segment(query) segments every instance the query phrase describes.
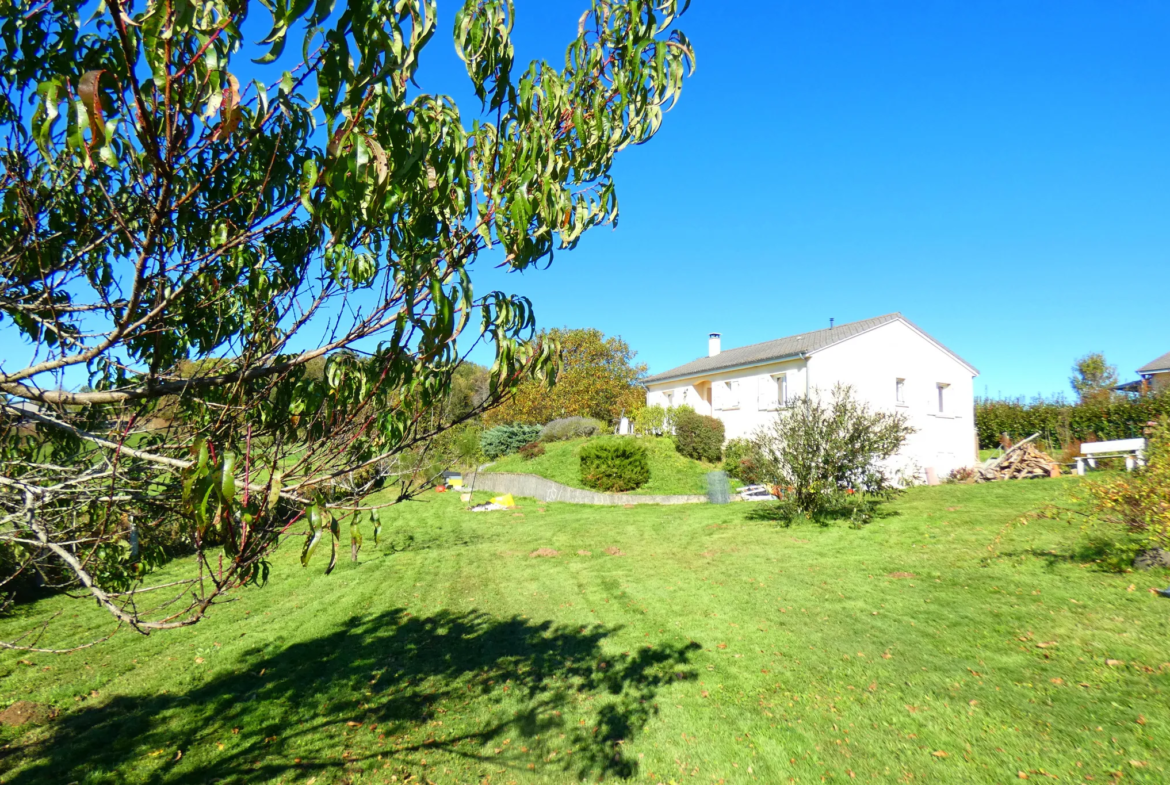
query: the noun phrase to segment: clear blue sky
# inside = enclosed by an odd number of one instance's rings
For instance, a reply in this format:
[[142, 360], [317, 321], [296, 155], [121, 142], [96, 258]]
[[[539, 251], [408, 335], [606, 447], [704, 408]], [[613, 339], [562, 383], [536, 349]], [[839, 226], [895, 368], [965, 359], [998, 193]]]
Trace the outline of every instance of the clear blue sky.
[[[1159, 2], [717, 2], [697, 0], [680, 23], [696, 46], [699, 68], [659, 135], [646, 146], [627, 150], [615, 168], [622, 216], [617, 231], [595, 230], [547, 271], [479, 279], [530, 295], [543, 325], [593, 326], [626, 339], [655, 373], [705, 354], [707, 332], [720, 331], [726, 348], [894, 311], [901, 311], [980, 369], [976, 392], [1024, 396], [1068, 390], [1069, 369], [1076, 356], [1100, 349], [1123, 375], [1170, 349], [1170, 6]], [[557, 63], [583, 5], [575, 0], [519, 0], [516, 38], [519, 59], [542, 55]], [[444, 41], [420, 74], [422, 83], [446, 78], [458, 67]], [[449, 31], [449, 4], [440, 28]]]
[[[477, 291], [503, 288], [530, 296], [542, 326], [591, 326], [625, 338], [655, 373], [705, 354], [707, 332], [720, 331], [728, 348], [899, 310], [982, 370], [976, 392], [1028, 396], [1065, 391], [1072, 360], [1088, 351], [1104, 351], [1126, 379], [1170, 345], [1170, 2], [873, 1], [725, 2], [698, 0], [680, 22], [696, 48], [699, 68], [659, 135], [646, 146], [626, 150], [615, 167], [622, 218], [618, 230], [597, 229], [547, 270], [509, 276], [485, 266], [476, 276]], [[586, 0], [517, 0], [517, 69], [534, 56], [559, 64]], [[453, 94], [469, 119], [475, 103], [451, 41], [454, 1], [440, 0], [439, 32], [424, 53], [418, 80], [423, 90]], [[12, 362], [24, 353], [11, 343], [0, 354]], [[258, 12], [251, 21], [259, 39], [268, 28]]]

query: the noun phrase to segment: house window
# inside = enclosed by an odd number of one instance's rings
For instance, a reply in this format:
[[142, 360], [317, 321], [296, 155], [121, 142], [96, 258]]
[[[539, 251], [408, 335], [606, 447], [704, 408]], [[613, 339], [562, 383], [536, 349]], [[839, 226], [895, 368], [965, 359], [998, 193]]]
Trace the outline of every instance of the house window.
[[785, 374], [780, 374], [773, 376], [775, 386], [776, 402], [779, 407], [784, 407], [788, 405], [787, 379]]
[[684, 389], [682, 395], [682, 401], [684, 405], [687, 403], [689, 396], [689, 389]]
[[759, 377], [758, 382], [759, 386], [758, 407], [760, 411], [769, 411], [788, 406], [788, 396], [786, 374], [774, 374], [766, 377]]
[[723, 383], [722, 393], [720, 402], [721, 406], [718, 408], [727, 409], [739, 409], [739, 387], [740, 385], [738, 381], [729, 381]]
[[673, 392], [665, 392], [664, 395], [666, 408], [671, 408], [673, 405]]
[[946, 383], [937, 383], [938, 414], [945, 414], [947, 410], [947, 389], [950, 385]]
[[898, 378], [896, 381], [896, 403], [900, 405], [906, 405], [905, 388], [905, 378]]

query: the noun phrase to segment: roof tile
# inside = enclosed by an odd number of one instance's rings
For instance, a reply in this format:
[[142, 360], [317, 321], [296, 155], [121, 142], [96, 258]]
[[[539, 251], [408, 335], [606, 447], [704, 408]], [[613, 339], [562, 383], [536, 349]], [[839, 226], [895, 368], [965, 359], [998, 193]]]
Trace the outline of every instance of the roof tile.
[[[713, 357], [703, 357], [656, 375], [644, 379], [645, 384], [719, 371], [741, 366], [758, 364], [813, 352], [891, 322], [901, 320], [926, 335], [923, 331], [900, 314], [897, 312], [837, 326], [723, 351]], [[940, 343], [931, 338], [938, 345], [965, 365], [970, 365]]]

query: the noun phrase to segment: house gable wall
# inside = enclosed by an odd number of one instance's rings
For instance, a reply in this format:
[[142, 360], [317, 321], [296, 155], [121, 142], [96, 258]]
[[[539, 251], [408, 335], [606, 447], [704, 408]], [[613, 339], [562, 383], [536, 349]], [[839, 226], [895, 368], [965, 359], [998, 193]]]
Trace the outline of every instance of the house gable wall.
[[[794, 397], [816, 392], [827, 393], [838, 383], [851, 385], [858, 397], [875, 409], [905, 412], [915, 430], [898, 459], [899, 466], [912, 470], [933, 467], [940, 477], [957, 467], [973, 465], [978, 459], [975, 447], [973, 370], [906, 322], [894, 321], [817, 351], [804, 358], [712, 373], [699, 377], [648, 384], [647, 403], [667, 406], [667, 393], [672, 393], [671, 405], [689, 404], [702, 414], [711, 414], [724, 421], [727, 438], [747, 437], [776, 417], [776, 410], [765, 391], [774, 390], [778, 373], [786, 376], [788, 395]], [[738, 386], [738, 405], [733, 408], [718, 391], [727, 381]], [[716, 386], [712, 407], [708, 407], [701, 395], [706, 383]], [[938, 412], [938, 384], [947, 384], [943, 394], [945, 411]], [[897, 379], [904, 379], [904, 404], [897, 401]]]
[[[977, 460], [974, 415], [974, 374], [970, 368], [906, 323], [897, 321], [825, 349], [809, 358], [812, 365], [811, 384], [827, 391], [837, 382], [851, 385], [859, 397], [873, 408], [904, 413], [916, 431], [908, 440], [902, 452], [903, 459], [922, 469], [933, 467], [941, 478], [956, 467], [973, 465]], [[897, 379], [903, 379], [903, 403], [897, 401]], [[943, 394], [944, 411], [939, 411], [939, 384], [946, 385]]]

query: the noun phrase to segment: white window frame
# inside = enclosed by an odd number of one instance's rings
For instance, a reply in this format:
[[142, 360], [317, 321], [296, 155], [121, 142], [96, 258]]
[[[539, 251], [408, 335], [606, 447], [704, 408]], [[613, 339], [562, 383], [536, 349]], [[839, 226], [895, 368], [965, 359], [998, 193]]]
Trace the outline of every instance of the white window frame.
[[740, 382], [737, 380], [727, 380], [729, 381], [717, 382], [722, 386], [719, 388], [718, 405], [719, 410], [738, 410], [740, 407]]
[[776, 396], [776, 404], [777, 408], [787, 408], [789, 404], [789, 394], [787, 381], [787, 373], [780, 373], [771, 375], [772, 382]]
[[948, 396], [947, 391], [950, 386], [950, 383], [936, 382], [937, 396], [937, 414], [940, 416], [947, 416], [949, 413], [947, 405], [948, 403]]
[[897, 377], [895, 384], [895, 401], [896, 405], [904, 407], [908, 405], [906, 398], [906, 379], [903, 377]]

